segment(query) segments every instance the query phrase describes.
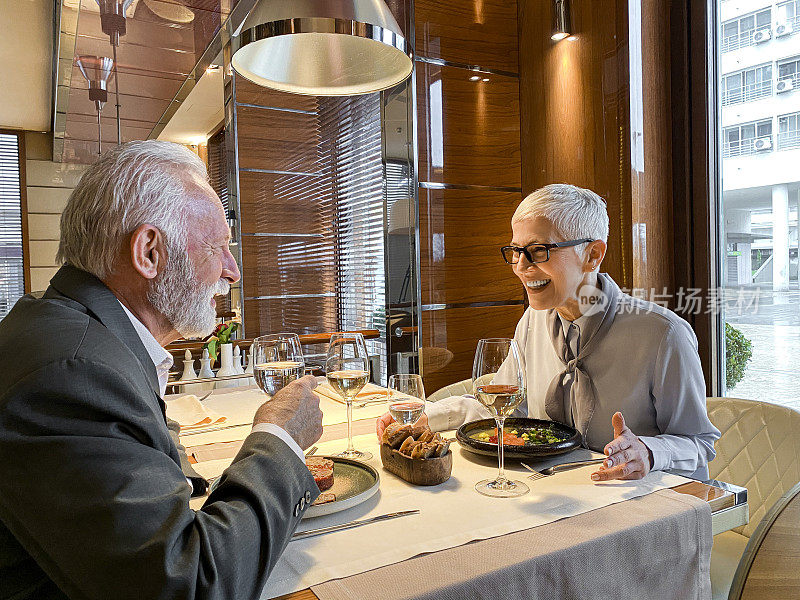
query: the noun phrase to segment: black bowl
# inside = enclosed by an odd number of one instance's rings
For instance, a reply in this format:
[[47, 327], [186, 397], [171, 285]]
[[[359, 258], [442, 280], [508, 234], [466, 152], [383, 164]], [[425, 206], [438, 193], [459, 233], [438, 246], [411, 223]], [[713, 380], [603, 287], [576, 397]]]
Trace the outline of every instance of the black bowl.
[[[504, 425], [504, 429], [539, 426], [552, 426], [559, 433], [566, 437], [562, 441], [553, 443], [521, 446], [515, 445], [504, 445], [504, 457], [509, 458], [528, 459], [543, 458], [567, 453], [581, 446], [581, 435], [576, 429], [561, 423], [546, 420], [527, 418], [507, 418]], [[485, 419], [463, 424], [456, 432], [456, 439], [465, 450], [478, 454], [497, 457], [498, 449], [497, 443], [485, 442], [472, 438], [471, 435], [479, 431], [494, 429], [496, 425], [494, 419]]]

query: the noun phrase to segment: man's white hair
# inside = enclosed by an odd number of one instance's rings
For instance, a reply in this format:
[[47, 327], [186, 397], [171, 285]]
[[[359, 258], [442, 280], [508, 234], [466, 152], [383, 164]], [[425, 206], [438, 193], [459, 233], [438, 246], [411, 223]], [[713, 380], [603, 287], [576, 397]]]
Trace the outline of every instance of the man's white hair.
[[190, 201], [187, 186], [194, 175], [203, 181], [207, 180], [207, 171], [201, 159], [183, 146], [169, 142], [149, 140], [125, 143], [103, 154], [84, 174], [70, 196], [61, 218], [61, 234], [57, 260], [89, 272], [102, 280], [112, 273], [114, 263], [127, 236], [142, 224], [149, 224], [158, 228], [164, 236], [169, 251], [185, 252], [186, 246], [186, 215]]
[[534, 191], [523, 200], [517, 208], [512, 218], [512, 224], [531, 218], [544, 217], [552, 223], [558, 232], [568, 240], [586, 238], [607, 241], [609, 229], [609, 221], [605, 201], [597, 194], [590, 190], [567, 184], [551, 184]]

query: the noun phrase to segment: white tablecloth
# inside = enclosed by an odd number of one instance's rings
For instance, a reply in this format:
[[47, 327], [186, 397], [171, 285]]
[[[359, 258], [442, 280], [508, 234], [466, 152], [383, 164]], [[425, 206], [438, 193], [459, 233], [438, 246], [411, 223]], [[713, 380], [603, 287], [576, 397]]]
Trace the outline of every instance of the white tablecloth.
[[[216, 390], [202, 403], [215, 412], [227, 417], [224, 429], [185, 433], [180, 436], [184, 446], [197, 446], [219, 442], [242, 440], [250, 433], [253, 417], [256, 411], [266, 400], [266, 396], [256, 386]], [[323, 426], [346, 423], [346, 406], [329, 398], [320, 396], [320, 407], [323, 413]], [[353, 420], [366, 419], [374, 419], [388, 411], [387, 403], [377, 403], [353, 408]], [[165, 396], [167, 405], [179, 396]]]
[[[652, 473], [642, 480], [593, 483], [588, 477], [595, 467], [585, 467], [535, 481], [528, 480], [519, 465], [509, 465], [517, 477], [529, 483], [532, 492], [519, 498], [507, 499], [488, 498], [474, 491], [473, 486], [479, 480], [494, 476], [497, 469], [496, 460], [476, 456], [462, 450], [454, 443], [453, 477], [442, 485], [430, 487], [416, 487], [381, 469], [376, 436], [372, 434], [355, 437], [355, 447], [373, 452], [374, 458], [369, 462], [381, 472], [380, 492], [361, 505], [336, 514], [305, 520], [299, 530], [321, 527], [400, 510], [420, 509], [420, 514], [290, 543], [271, 575], [262, 597], [266, 599], [309, 587], [332, 579], [345, 577], [395, 563], [423, 553], [436, 551], [533, 527], [685, 483], [685, 478], [660, 472]], [[343, 440], [320, 443], [318, 456], [342, 450]], [[543, 467], [555, 463], [586, 458], [586, 451], [578, 451], [567, 456], [539, 464]], [[222, 471], [225, 461], [215, 461], [214, 468], [202, 472], [212, 477]]]

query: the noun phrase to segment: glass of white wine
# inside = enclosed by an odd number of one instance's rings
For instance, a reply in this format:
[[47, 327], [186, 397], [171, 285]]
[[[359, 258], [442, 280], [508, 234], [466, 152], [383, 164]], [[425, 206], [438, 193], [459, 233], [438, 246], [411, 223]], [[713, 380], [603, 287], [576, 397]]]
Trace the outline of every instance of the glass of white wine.
[[254, 339], [253, 344], [254, 378], [259, 388], [270, 398], [281, 389], [293, 381], [303, 376], [305, 363], [298, 335], [293, 333], [279, 333], [261, 336]]
[[425, 404], [425, 393], [421, 376], [416, 374], [397, 374], [389, 376], [388, 387], [388, 395], [389, 411], [394, 420], [404, 425], [408, 424], [412, 425], [418, 421], [424, 412]]
[[526, 494], [529, 490], [528, 486], [521, 481], [508, 479], [504, 472], [504, 454], [503, 433], [504, 421], [523, 402], [525, 394], [524, 378], [518, 345], [514, 339], [505, 338], [479, 339], [473, 367], [473, 394], [493, 415], [497, 424], [498, 457], [499, 469], [498, 476], [493, 480], [482, 480], [475, 485], [475, 489], [481, 494], [494, 497], [516, 497]]
[[336, 333], [331, 336], [326, 359], [326, 377], [330, 385], [345, 400], [347, 411], [347, 426], [348, 438], [347, 449], [335, 456], [360, 460], [367, 460], [373, 458], [371, 453], [359, 451], [353, 447], [352, 436], [352, 407], [353, 401], [357, 395], [366, 384], [370, 377], [369, 356], [363, 336], [358, 333], [344, 332], [346, 333]]

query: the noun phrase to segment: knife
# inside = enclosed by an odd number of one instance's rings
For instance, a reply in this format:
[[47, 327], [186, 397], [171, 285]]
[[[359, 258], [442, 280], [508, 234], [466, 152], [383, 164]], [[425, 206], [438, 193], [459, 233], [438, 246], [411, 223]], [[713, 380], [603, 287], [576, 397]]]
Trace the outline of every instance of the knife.
[[309, 530], [293, 534], [290, 540], [297, 540], [320, 535], [332, 532], [349, 529], [372, 523], [401, 517], [413, 514], [418, 514], [420, 511], [417, 509], [384, 514], [366, 519], [352, 521], [347, 523]]

